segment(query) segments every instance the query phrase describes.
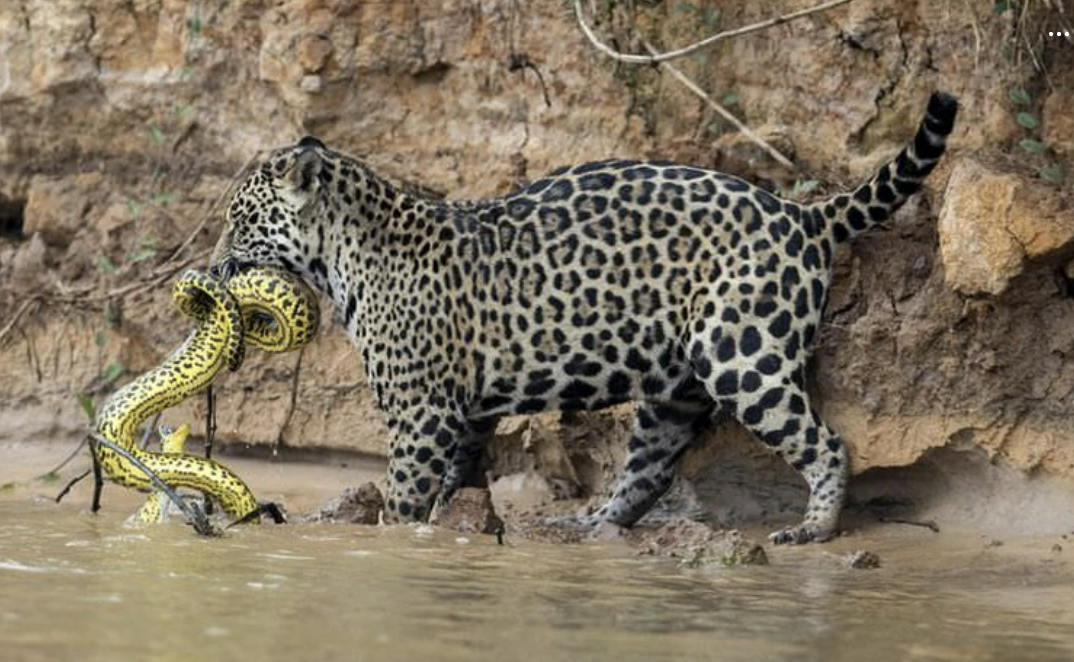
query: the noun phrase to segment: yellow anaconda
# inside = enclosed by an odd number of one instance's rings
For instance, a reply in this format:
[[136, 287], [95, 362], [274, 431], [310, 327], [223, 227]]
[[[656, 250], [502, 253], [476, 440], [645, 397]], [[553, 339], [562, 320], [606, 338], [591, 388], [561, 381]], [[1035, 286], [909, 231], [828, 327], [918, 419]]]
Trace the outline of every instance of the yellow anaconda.
[[[150, 495], [142, 506], [132, 519], [145, 523], [153, 523], [167, 521], [169, 517], [169, 500], [167, 495], [161, 490], [154, 487]], [[165, 455], [184, 455], [186, 441], [190, 432], [190, 425], [183, 424], [174, 430], [168, 433], [161, 431], [161, 453]]]
[[[128, 452], [172, 488], [184, 487], [204, 492], [220, 503], [227, 515], [235, 520], [249, 518], [260, 507], [250, 489], [235, 473], [213, 460], [192, 455], [148, 452], [137, 447], [134, 441], [139, 427], [148, 417], [177, 404], [207, 387], [224, 366], [236, 371], [243, 362], [246, 343], [270, 352], [292, 351], [308, 343], [316, 333], [319, 315], [315, 295], [301, 280], [279, 269], [254, 268], [232, 277], [226, 285], [204, 273], [190, 270], [173, 287], [173, 296], [180, 310], [197, 321], [197, 327], [163, 363], [117, 391], [98, 413], [96, 429], [105, 438]], [[117, 484], [149, 491], [151, 482], [145, 473], [119, 454], [100, 444], [95, 449], [104, 472]]]

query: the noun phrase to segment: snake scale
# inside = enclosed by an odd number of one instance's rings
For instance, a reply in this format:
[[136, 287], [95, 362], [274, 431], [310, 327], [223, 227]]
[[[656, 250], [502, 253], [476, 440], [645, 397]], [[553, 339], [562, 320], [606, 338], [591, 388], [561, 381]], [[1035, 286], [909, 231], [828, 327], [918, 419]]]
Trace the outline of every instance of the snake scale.
[[[271, 352], [287, 352], [306, 345], [316, 333], [319, 317], [316, 296], [301, 280], [280, 269], [255, 268], [236, 275], [224, 283], [200, 271], [189, 270], [175, 283], [172, 294], [179, 310], [198, 322], [194, 331], [159, 365], [117, 391], [100, 410], [95, 424], [100, 435], [130, 453], [171, 488], [185, 487], [203, 492], [218, 502], [229, 517], [235, 520], [255, 519], [260, 507], [251, 490], [237, 474], [215, 460], [181, 453], [187, 430], [180, 429], [164, 440], [167, 446], [162, 453], [143, 450], [134, 443], [140, 426], [151, 416], [177, 404], [207, 387], [221, 369], [237, 370], [243, 364], [246, 344]], [[103, 470], [112, 481], [124, 486], [146, 491], [153, 487], [148, 475], [118, 453], [99, 443], [95, 450]], [[155, 521], [160, 517], [159, 510], [150, 505], [138, 515], [144, 521]]]

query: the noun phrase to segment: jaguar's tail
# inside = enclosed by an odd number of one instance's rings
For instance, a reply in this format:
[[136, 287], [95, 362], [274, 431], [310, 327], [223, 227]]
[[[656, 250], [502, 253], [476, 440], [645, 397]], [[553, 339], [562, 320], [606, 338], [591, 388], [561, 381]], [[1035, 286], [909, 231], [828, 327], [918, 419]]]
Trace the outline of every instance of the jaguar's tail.
[[912, 142], [905, 147], [894, 160], [886, 164], [867, 182], [850, 193], [843, 193], [811, 206], [812, 210], [821, 214], [831, 226], [834, 237], [838, 242], [847, 241], [890, 217], [908, 198], [920, 188], [923, 181], [944, 154], [946, 141], [953, 128], [958, 109], [957, 99], [949, 93], [936, 92], [930, 98], [925, 115]]

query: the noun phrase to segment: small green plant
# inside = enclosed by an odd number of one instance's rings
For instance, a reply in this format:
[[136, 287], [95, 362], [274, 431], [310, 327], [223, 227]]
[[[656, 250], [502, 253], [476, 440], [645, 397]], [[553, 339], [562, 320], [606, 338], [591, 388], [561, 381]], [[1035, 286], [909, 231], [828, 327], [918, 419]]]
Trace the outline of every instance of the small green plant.
[[149, 133], [151, 141], [158, 149], [164, 145], [166, 138], [164, 131], [156, 125], [151, 125], [149, 128]]
[[676, 4], [675, 8], [679, 13], [690, 14], [696, 14], [700, 19], [700, 23], [705, 30], [710, 32], [714, 31], [719, 22], [721, 15], [718, 9], [711, 7], [701, 7], [692, 2], [683, 1]]
[[76, 394], [77, 401], [91, 423], [92, 424], [96, 419], [96, 406], [92, 397], [82, 391]]
[[125, 367], [123, 363], [118, 361], [112, 361], [104, 369], [101, 374], [105, 384], [111, 384], [117, 380], [125, 371]]
[[118, 268], [114, 261], [109, 257], [105, 255], [100, 255], [97, 259], [96, 266], [99, 273], [108, 276], [114, 275], [118, 270]]
[[782, 188], [775, 189], [776, 195], [783, 198], [796, 201], [802, 201], [819, 187], [819, 180], [796, 180], [789, 191]]
[[1010, 89], [1008, 96], [1015, 108], [1015, 122], [1026, 131], [1026, 137], [1019, 141], [1020, 148], [1030, 154], [1045, 161], [1044, 165], [1037, 168], [1038, 177], [1046, 181], [1057, 184], [1062, 184], [1065, 179], [1065, 174], [1061, 165], [1050, 158], [1048, 145], [1042, 141], [1039, 133], [1040, 125], [1039, 118], [1030, 110], [1033, 103], [1033, 98], [1027, 91], [1021, 88]]
[[[723, 134], [727, 128], [727, 124], [719, 115], [713, 114], [709, 120], [704, 124], [704, 132], [707, 136], [715, 138]], [[726, 108], [733, 108], [739, 105], [740, 95], [736, 92], [732, 91], [723, 94], [719, 99], [719, 103]]]
[[156, 257], [157, 253], [157, 238], [151, 235], [140, 239], [138, 246], [124, 257], [124, 262], [131, 265], [136, 264], [150, 260]]
[[815, 190], [819, 186], [819, 182], [816, 180], [796, 180], [789, 195], [791, 199], [800, 200], [804, 198]]

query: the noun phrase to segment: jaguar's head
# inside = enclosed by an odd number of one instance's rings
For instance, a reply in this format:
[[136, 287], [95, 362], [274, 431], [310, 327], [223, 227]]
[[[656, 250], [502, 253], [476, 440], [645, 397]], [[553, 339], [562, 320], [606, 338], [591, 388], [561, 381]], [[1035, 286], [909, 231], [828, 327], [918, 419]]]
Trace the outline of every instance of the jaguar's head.
[[251, 169], [238, 185], [228, 204], [224, 227], [210, 260], [210, 273], [226, 280], [246, 267], [255, 266], [277, 266], [302, 274], [311, 248], [316, 248], [316, 225], [322, 215], [321, 174], [332, 154], [317, 138], [305, 137], [295, 145], [277, 150]]

